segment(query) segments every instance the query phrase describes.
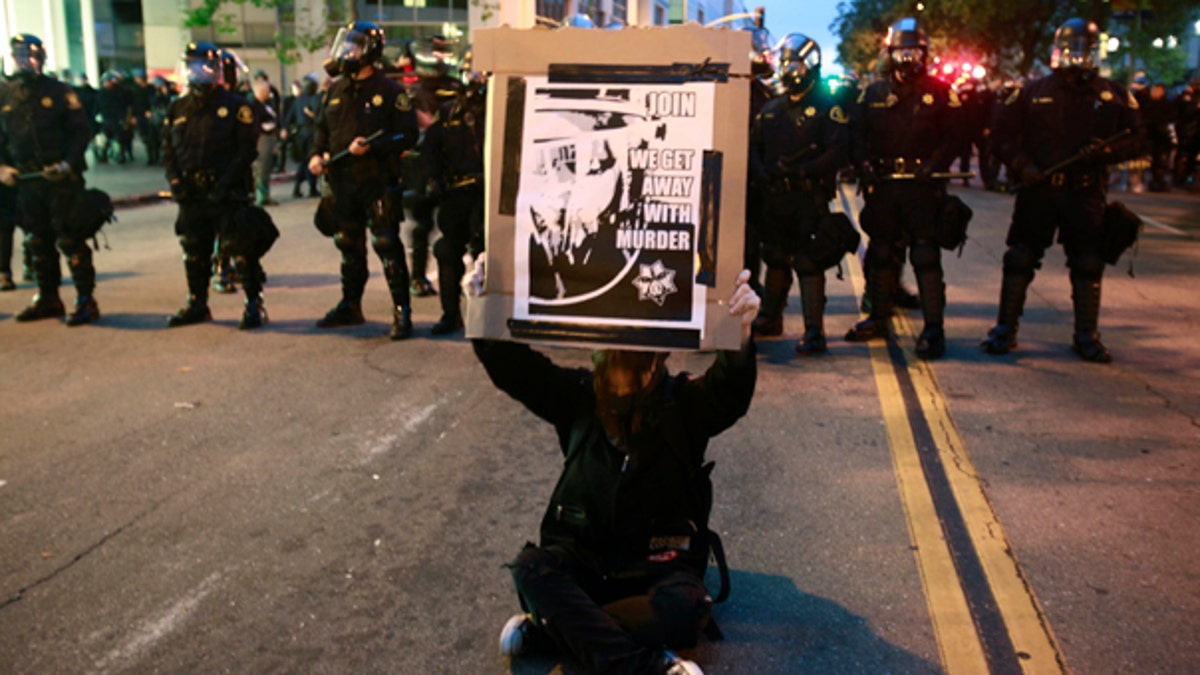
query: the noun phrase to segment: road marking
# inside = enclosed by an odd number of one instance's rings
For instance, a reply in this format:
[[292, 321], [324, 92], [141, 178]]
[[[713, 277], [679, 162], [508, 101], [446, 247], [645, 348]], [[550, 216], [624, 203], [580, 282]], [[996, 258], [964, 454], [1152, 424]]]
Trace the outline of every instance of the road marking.
[[166, 612], [142, 625], [141, 629], [121, 646], [111, 651], [95, 665], [102, 672], [134, 662], [151, 646], [178, 628], [198, 607], [201, 601], [213, 590], [222, 576], [219, 572], [215, 572], [199, 584], [197, 588], [168, 608]]
[[[868, 343], [900, 495], [944, 669], [951, 675], [983, 673], [1069, 673], [1069, 669], [1041, 607], [984, 492], [931, 367], [899, 344], [913, 344], [915, 332], [907, 317], [899, 315], [893, 320], [897, 339]], [[861, 299], [865, 284], [859, 259], [850, 255], [847, 260], [856, 297]], [[857, 210], [843, 185], [839, 187], [841, 205], [857, 226]]]

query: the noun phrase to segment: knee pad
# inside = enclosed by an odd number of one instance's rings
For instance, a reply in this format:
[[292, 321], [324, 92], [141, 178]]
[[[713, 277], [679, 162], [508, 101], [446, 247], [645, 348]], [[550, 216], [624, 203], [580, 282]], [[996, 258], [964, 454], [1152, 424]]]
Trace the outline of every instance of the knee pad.
[[894, 247], [888, 243], [879, 243], [875, 240], [871, 240], [867, 247], [866, 256], [866, 262], [869, 267], [882, 270], [899, 267], [898, 263], [904, 258], [896, 258]]
[[1003, 257], [1003, 269], [1013, 272], [1027, 272], [1031, 273], [1040, 267], [1040, 262], [1042, 255], [1041, 251], [1037, 251], [1021, 245], [1014, 245], [1007, 250]]
[[762, 260], [769, 268], [782, 269], [787, 269], [790, 264], [789, 257], [781, 246], [774, 244], [763, 244], [762, 249]]
[[210, 244], [203, 239], [192, 234], [184, 234], [179, 236], [179, 241], [184, 253], [186, 259], [196, 258], [197, 259], [202, 258], [206, 259], [210, 258], [213, 252]]
[[933, 268], [940, 267], [940, 250], [937, 244], [925, 241], [918, 241], [911, 246], [909, 257], [914, 270]]
[[1069, 256], [1067, 263], [1071, 271], [1070, 276], [1075, 278], [1093, 280], [1102, 279], [1105, 264], [1103, 259], [1099, 255], [1093, 254], [1079, 254], [1074, 256]]
[[340, 227], [338, 231], [333, 237], [335, 245], [339, 250], [345, 253], [357, 253], [365, 243], [363, 233], [346, 227]]
[[382, 258], [397, 258], [402, 254], [403, 250], [402, 243], [397, 233], [389, 232], [373, 235], [372, 245], [376, 253]]

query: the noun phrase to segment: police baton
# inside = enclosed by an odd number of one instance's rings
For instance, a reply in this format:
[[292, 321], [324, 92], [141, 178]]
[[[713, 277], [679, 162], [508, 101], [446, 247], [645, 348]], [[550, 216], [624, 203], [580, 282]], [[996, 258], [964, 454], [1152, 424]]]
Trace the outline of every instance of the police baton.
[[[1030, 184], [1035, 184], [1044, 181], [1052, 175], [1084, 159], [1097, 149], [1102, 148], [1121, 139], [1127, 135], [1131, 134], [1132, 130], [1128, 129], [1124, 129], [1116, 134], [1095, 144], [1089, 144], [1073, 155], [1042, 171], [1042, 178]], [[1010, 187], [1010, 189], [1016, 190], [1023, 186], [1019, 183]]]
[[[976, 173], [972, 171], [966, 172], [935, 172], [930, 174], [930, 179], [967, 179], [976, 177]], [[885, 180], [916, 180], [917, 177], [915, 173], [899, 173], [889, 175], [884, 177]]]
[[[328, 159], [323, 161], [323, 165], [326, 167], [337, 161], [342, 159], [350, 154], [350, 149], [349, 147], [332, 156]], [[363, 145], [368, 145], [384, 134], [383, 130], [381, 129], [364, 138], [362, 142]], [[402, 137], [403, 133], [397, 136]]]

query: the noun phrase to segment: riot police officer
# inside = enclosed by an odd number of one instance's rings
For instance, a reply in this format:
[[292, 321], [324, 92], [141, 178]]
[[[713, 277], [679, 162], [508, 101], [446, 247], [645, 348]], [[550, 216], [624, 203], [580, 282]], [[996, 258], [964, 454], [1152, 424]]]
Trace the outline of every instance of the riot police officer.
[[916, 353], [922, 359], [936, 359], [945, 354], [944, 318], [945, 290], [939, 245], [938, 218], [946, 187], [931, 176], [948, 168], [960, 144], [959, 100], [949, 85], [927, 74], [929, 40], [924, 30], [914, 18], [904, 18], [891, 25], [885, 42], [890, 63], [890, 76], [868, 86], [859, 97], [851, 118], [851, 152], [865, 190], [865, 202], [860, 224], [871, 239], [867, 249], [867, 291], [871, 305], [869, 318], [859, 322], [845, 335], [848, 341], [862, 341], [886, 336], [890, 331], [890, 314], [906, 248], [916, 276], [925, 326], [917, 340]]
[[[1098, 75], [1100, 37], [1096, 24], [1078, 17], [1066, 21], [1055, 33], [1051, 75], [1032, 82], [1003, 101], [996, 128], [997, 153], [1020, 177], [1023, 187], [1017, 194], [1005, 252], [997, 323], [981, 345], [990, 354], [1005, 354], [1017, 346], [1017, 331], [1028, 288], [1057, 229], [1069, 266], [1074, 314], [1073, 348], [1084, 360], [1108, 364], [1112, 357], [1099, 338], [1098, 326], [1104, 258], [1101, 226], [1105, 216], [1109, 165], [1139, 155], [1142, 146], [1137, 102], [1126, 89]], [[1078, 160], [1047, 175], [1048, 170], [1071, 158]], [[1114, 143], [1101, 143], [1124, 132], [1128, 135]]]
[[474, 257], [483, 251], [483, 212], [484, 206], [483, 153], [486, 124], [485, 87], [473, 86], [465, 92], [442, 106], [437, 121], [427, 129], [424, 145], [432, 179], [440, 196], [438, 208], [438, 227], [442, 235], [433, 248], [437, 261], [440, 284], [439, 293], [442, 315], [430, 330], [435, 336], [456, 332], [464, 326], [460, 303], [460, 282], [466, 271], [462, 256], [469, 251]]
[[[399, 233], [401, 208], [388, 202], [394, 197], [388, 190], [397, 180], [388, 158], [413, 146], [417, 137], [417, 125], [411, 102], [402, 85], [388, 78], [374, 66], [382, 55], [385, 40], [382, 29], [372, 22], [357, 21], [343, 28], [335, 39], [331, 52], [332, 61], [342, 76], [330, 87], [318, 117], [309, 170], [316, 176], [328, 171], [333, 195], [333, 216], [338, 222], [334, 241], [341, 253], [342, 300], [315, 325], [325, 328], [363, 324], [361, 300], [368, 277], [365, 233], [370, 230], [373, 248], [379, 256], [393, 302], [393, 325], [389, 336], [394, 340], [409, 338], [412, 333], [410, 296], [407, 260]], [[341, 152], [341, 158], [326, 165], [324, 161]], [[368, 142], [367, 137], [378, 134], [376, 139]]]
[[825, 295], [824, 269], [813, 256], [812, 239], [836, 188], [836, 174], [848, 158], [848, 118], [820, 83], [820, 50], [814, 40], [795, 32], [784, 39], [780, 52], [779, 78], [785, 89], [784, 94], [767, 103], [754, 121], [749, 152], [751, 171], [764, 196], [762, 234], [764, 259], [768, 268], [765, 286], [766, 295], [757, 323], [782, 330], [782, 313], [794, 269], [800, 283], [805, 332], [795, 351], [803, 356], [824, 353], [827, 349], [823, 326]]
[[77, 300], [66, 321], [71, 326], [89, 323], [99, 319], [100, 313], [94, 297], [95, 275], [91, 251], [86, 240], [91, 233], [79, 231], [72, 213], [83, 196], [84, 183], [82, 176], [87, 167], [85, 155], [90, 139], [91, 129], [81, 102], [71, 87], [45, 75], [46, 51], [41, 39], [29, 34], [18, 34], [11, 39], [12, 56], [18, 70], [15, 79], [0, 92], [0, 182], [13, 187], [21, 179], [17, 192], [16, 217], [24, 230], [39, 290], [32, 303], [16, 316], [18, 322], [64, 316], [65, 309], [58, 293], [61, 277], [57, 248], [66, 258], [76, 288]]
[[257, 128], [254, 111], [244, 99], [221, 85], [224, 79], [220, 51], [209, 42], [194, 42], [187, 45], [183, 58], [189, 91], [169, 105], [164, 132], [163, 163], [172, 194], [179, 207], [175, 230], [183, 250], [185, 272], [189, 293], [184, 307], [167, 320], [170, 327], [184, 326], [211, 320], [212, 316], [207, 302], [209, 273], [215, 240], [219, 236], [233, 249], [246, 297], [245, 307], [239, 328], [248, 329], [260, 326], [267, 321], [262, 295], [263, 272], [254, 247], [237, 238], [249, 234], [233, 231], [232, 220], [234, 212], [249, 201], [246, 177], [256, 152]]

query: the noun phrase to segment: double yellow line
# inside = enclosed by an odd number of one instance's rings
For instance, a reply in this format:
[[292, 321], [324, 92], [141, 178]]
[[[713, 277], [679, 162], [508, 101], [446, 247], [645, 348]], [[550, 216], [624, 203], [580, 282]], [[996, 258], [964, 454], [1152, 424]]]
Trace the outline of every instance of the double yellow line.
[[[930, 365], [899, 345], [914, 343], [914, 330], [906, 316], [894, 317], [895, 340], [869, 342], [869, 349], [899, 491], [943, 666], [949, 675], [989, 673], [1070, 673], [1045, 615], [988, 500]], [[846, 257], [856, 297], [862, 298], [866, 286], [858, 257]], [[839, 187], [842, 207], [855, 223], [860, 206], [844, 185]]]

